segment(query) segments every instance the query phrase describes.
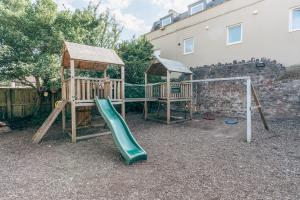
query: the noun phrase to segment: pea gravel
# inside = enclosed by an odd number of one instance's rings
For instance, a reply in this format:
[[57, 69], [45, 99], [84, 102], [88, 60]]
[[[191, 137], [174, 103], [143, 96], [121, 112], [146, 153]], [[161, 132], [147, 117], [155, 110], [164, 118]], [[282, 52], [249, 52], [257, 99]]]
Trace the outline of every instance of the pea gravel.
[[265, 131], [259, 120], [253, 120], [253, 142], [249, 144], [245, 143], [245, 122], [241, 120], [238, 125], [233, 126], [225, 125], [223, 118], [219, 118], [214, 121], [206, 121], [200, 118], [187, 123], [170, 125], [170, 126], [142, 120], [140, 115], [128, 115], [127, 120], [130, 128], [141, 145], [148, 153], [149, 157], [148, 161], [126, 166], [123, 162], [114, 144], [110, 135], [79, 142], [73, 145], [61, 134], [60, 124], [55, 125], [40, 145], [31, 144], [31, 138], [38, 127], [18, 130], [0, 135], [0, 200], [13, 199], [31, 200], [40, 199], [97, 199], [101, 200], [142, 199], [168, 199], [172, 200], [205, 199], [217, 200], [252, 199], [275, 200], [289, 199], [300, 200], [300, 119], [268, 119], [272, 130], [269, 132]]

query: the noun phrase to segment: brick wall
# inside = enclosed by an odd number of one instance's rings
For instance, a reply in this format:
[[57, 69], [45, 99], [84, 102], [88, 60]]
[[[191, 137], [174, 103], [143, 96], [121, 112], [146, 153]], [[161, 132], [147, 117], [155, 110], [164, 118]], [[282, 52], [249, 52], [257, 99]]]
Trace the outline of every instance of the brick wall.
[[[267, 59], [250, 59], [252, 60], [229, 63], [198, 67], [193, 69], [194, 75], [194, 79], [221, 78], [227, 77], [250, 76], [254, 86], [255, 87], [265, 113], [267, 117], [300, 117], [300, 80], [289, 78], [281, 78], [287, 73], [287, 69], [283, 66], [275, 61]], [[196, 91], [195, 96], [196, 110], [202, 112], [212, 112], [216, 114], [234, 116], [243, 116], [245, 112], [245, 100], [246, 94], [245, 85], [245, 81], [233, 81], [225, 82], [220, 82], [201, 83], [193, 85]]]

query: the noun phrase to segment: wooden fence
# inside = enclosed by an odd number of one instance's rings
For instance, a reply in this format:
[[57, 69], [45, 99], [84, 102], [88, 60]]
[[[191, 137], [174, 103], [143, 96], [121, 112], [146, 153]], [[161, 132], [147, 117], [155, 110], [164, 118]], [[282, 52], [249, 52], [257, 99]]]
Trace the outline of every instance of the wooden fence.
[[[10, 121], [11, 120], [23, 118], [32, 115], [34, 112], [36, 107], [37, 95], [34, 89], [28, 88], [0, 88], [0, 120], [6, 120]], [[54, 103], [60, 98], [60, 93], [53, 94], [49, 92], [48, 96], [42, 98], [42, 102], [40, 110], [43, 113], [50, 113], [54, 107]]]

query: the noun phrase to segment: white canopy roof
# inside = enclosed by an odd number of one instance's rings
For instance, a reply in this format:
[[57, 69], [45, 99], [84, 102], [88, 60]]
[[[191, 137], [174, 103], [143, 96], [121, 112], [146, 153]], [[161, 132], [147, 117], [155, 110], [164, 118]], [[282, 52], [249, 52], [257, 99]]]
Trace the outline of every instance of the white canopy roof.
[[154, 55], [154, 60], [150, 66], [146, 71], [146, 73], [154, 75], [162, 75], [160, 76], [166, 75], [167, 70], [168, 71], [173, 72], [177, 72], [187, 74], [192, 74], [192, 71], [189, 69], [182, 63], [178, 61], [162, 58], [158, 55]]

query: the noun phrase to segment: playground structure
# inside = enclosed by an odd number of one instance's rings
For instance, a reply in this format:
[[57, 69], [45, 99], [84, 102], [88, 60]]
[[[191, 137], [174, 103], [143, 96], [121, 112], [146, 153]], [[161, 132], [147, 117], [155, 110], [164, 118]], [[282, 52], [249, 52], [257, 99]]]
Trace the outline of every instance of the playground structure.
[[[63, 132], [66, 132], [66, 106], [71, 105], [71, 133], [68, 132], [74, 144], [79, 138], [77, 136], [77, 128], [80, 123], [84, 122], [88, 125], [91, 118], [90, 108], [96, 106], [110, 129], [116, 145], [128, 165], [139, 160], [147, 160], [147, 153], [142, 149], [134, 138], [123, 118], [125, 117], [125, 103], [124, 84], [125, 75], [123, 62], [113, 50], [94, 47], [67, 42], [64, 43], [61, 71], [62, 91], [62, 99], [47, 119], [33, 137], [33, 143], [39, 143], [61, 112], [62, 114], [62, 124]], [[121, 76], [120, 79], [112, 79], [107, 76], [107, 68], [111, 65], [115, 65], [119, 67]], [[81, 70], [98, 72], [102, 72], [103, 77], [99, 78], [80, 77]], [[116, 111], [112, 104], [117, 105], [121, 105], [121, 110], [122, 116]], [[98, 134], [83, 137], [86, 138], [100, 135]], [[80, 112], [82, 108], [84, 112]]]
[[[194, 80], [192, 72], [185, 66], [179, 62], [162, 58], [156, 54], [148, 69], [145, 72], [145, 85], [142, 85], [145, 91], [145, 98], [139, 98], [125, 99], [125, 72], [124, 63], [113, 50], [65, 42], [62, 54], [61, 78], [62, 84], [62, 100], [57, 103], [56, 107], [47, 119], [33, 137], [33, 143], [39, 143], [45, 135], [60, 113], [62, 113], [62, 130], [70, 135], [73, 143], [80, 139], [85, 139], [108, 134], [112, 134], [115, 143], [128, 165], [139, 160], [147, 160], [147, 154], [137, 142], [128, 127], [125, 121], [125, 102], [144, 102], [144, 118], [159, 121], [168, 124], [186, 121], [192, 119], [193, 111], [193, 84], [203, 82], [244, 80], [246, 83], [246, 111], [247, 125], [246, 136], [247, 142], [251, 142], [252, 133], [251, 126], [251, 109], [256, 108], [258, 109], [264, 125], [267, 130], [269, 129], [263, 114], [262, 109], [254, 88], [249, 77], [220, 78], [216, 79]], [[91, 108], [96, 107], [110, 130], [109, 132], [79, 137], [77, 135], [77, 129], [80, 124], [90, 125], [91, 117]], [[189, 111], [189, 118], [181, 119], [172, 119], [171, 112], [171, 103], [175, 102], [184, 103], [184, 109]], [[107, 76], [107, 70], [110, 65], [114, 65], [119, 68], [121, 77], [118, 79], [112, 79]], [[158, 103], [157, 116], [153, 118], [149, 117], [148, 107], [150, 102], [154, 102]], [[66, 128], [66, 107], [71, 106], [71, 126], [70, 133]], [[101, 78], [92, 78], [80, 76], [82, 71], [96, 72], [103, 75]], [[162, 77], [165, 82], [153, 83], [148, 82], [150, 76], [157, 76]], [[166, 109], [165, 118], [160, 119], [160, 105], [165, 104]], [[113, 105], [121, 105], [121, 116], [116, 110]], [[252, 95], [257, 106], [252, 108]], [[181, 81], [171, 82], [175, 75], [175, 79]]]
[[[125, 117], [125, 109], [124, 78], [125, 80], [124, 64], [117, 54], [112, 50], [65, 42], [63, 52], [61, 72], [62, 86], [62, 99], [71, 104], [71, 132], [72, 142], [76, 144], [77, 138], [77, 133], [76, 131], [77, 123], [85, 119], [89, 114], [81, 116], [80, 115], [76, 116], [76, 109], [82, 108], [86, 108], [95, 106], [94, 98], [105, 98], [109, 96], [114, 105], [121, 105], [121, 112], [123, 117]], [[102, 72], [102, 78], [94, 78], [82, 77], [75, 74], [75, 69], [79, 70], [87, 70], [91, 71]], [[109, 65], [116, 65], [120, 70], [121, 77], [118, 79], [112, 79], [107, 76], [107, 69]], [[62, 110], [62, 121], [63, 131], [66, 131], [66, 122], [65, 109]], [[69, 78], [65, 79], [65, 69], [69, 69], [70, 73]]]
[[[164, 122], [168, 124], [173, 123], [180, 122], [188, 120], [187, 119], [171, 121], [171, 103], [176, 102], [182, 102], [186, 104], [184, 109], [188, 108], [189, 112], [189, 119], [192, 119], [192, 114], [193, 112], [192, 107], [193, 93], [192, 82], [172, 82], [171, 79], [172, 73], [176, 73], [176, 76], [186, 80], [193, 81], [192, 72], [185, 66], [181, 63], [173, 60], [164, 59], [156, 55], [149, 67], [145, 73], [145, 96], [144, 113], [144, 117], [147, 121], [148, 117], [148, 103], [151, 102], [156, 101], [160, 104], [158, 104], [157, 114], [156, 118], [151, 118], [154, 120]], [[166, 82], [160, 83], [149, 83], [147, 78], [151, 75], [163, 77], [166, 79]], [[166, 104], [166, 119], [164, 120], [159, 119], [160, 108], [161, 104]]]

